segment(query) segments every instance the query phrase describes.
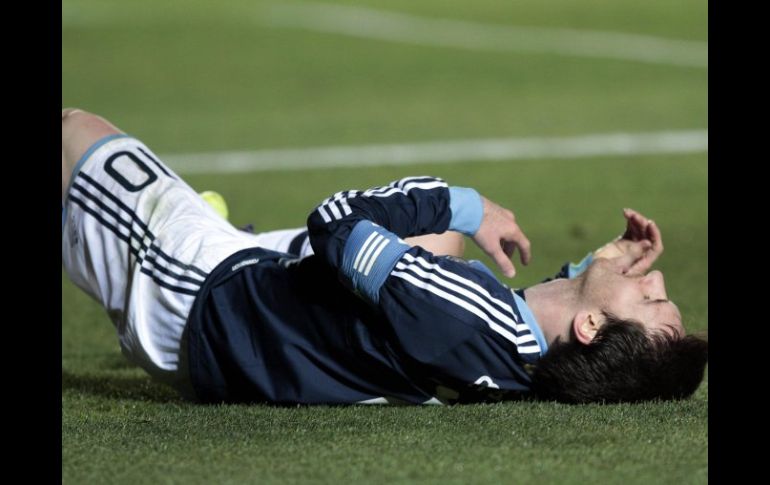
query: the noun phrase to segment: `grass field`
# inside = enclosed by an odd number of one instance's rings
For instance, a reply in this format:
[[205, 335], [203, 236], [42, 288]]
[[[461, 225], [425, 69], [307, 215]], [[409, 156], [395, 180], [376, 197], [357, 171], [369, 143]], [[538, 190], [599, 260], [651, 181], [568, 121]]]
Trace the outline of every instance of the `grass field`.
[[[100, 113], [162, 154], [505, 137], [567, 136], [617, 132], [633, 133], [707, 129], [707, 68], [548, 53], [456, 48], [378, 40], [283, 25], [270, 20], [278, 2], [133, 1], [63, 1], [62, 104]], [[688, 402], [578, 406], [532, 403], [438, 407], [344, 407], [196, 406], [185, 403], [122, 358], [114, 330], [105, 313], [62, 275], [62, 477], [64, 483], [267, 483], [290, 482], [345, 483], [706, 483], [708, 468], [708, 379]], [[186, 177], [194, 188], [218, 190], [228, 199], [234, 224], [254, 223], [258, 230], [299, 226], [318, 201], [342, 188], [364, 188], [412, 174], [435, 174], [454, 184], [472, 187], [514, 211], [533, 244], [534, 262], [520, 270], [512, 286], [527, 286], [554, 272], [567, 260], [575, 261], [622, 230], [621, 207], [632, 207], [656, 219], [667, 247], [658, 267], [666, 274], [667, 290], [680, 307], [689, 332], [708, 329], [708, 153], [689, 153], [442, 164], [197, 175]], [[707, 42], [707, 3], [628, 0], [477, 2], [368, 0], [337, 3], [398, 12], [421, 18], [447, 18], [481, 24], [621, 32], [678, 40]]]

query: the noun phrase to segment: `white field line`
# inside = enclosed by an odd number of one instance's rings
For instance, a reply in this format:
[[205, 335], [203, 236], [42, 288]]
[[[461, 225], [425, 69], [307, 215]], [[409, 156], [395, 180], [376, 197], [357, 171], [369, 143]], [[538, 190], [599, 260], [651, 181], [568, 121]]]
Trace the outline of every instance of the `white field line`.
[[[573, 29], [497, 25], [447, 19], [437, 19], [368, 8], [321, 3], [292, 2], [277, 4], [257, 4], [243, 8], [234, 7], [215, 12], [214, 22], [255, 23], [277, 27], [288, 27], [392, 42], [476, 50], [511, 51], [553, 54], [577, 57], [604, 58], [698, 68], [708, 68], [708, 42], [677, 40], [644, 35]], [[163, 18], [129, 7], [92, 5], [87, 8], [66, 3], [62, 7], [62, 27], [69, 28], [133, 24], [160, 25]]]
[[272, 4], [267, 11], [266, 20], [276, 26], [297, 28], [356, 37], [412, 44], [482, 50], [531, 52], [583, 57], [604, 58], [701, 68], [708, 68], [708, 42], [675, 40], [650, 36], [600, 31], [496, 25], [446, 19], [435, 19], [367, 8], [321, 3], [292, 3]]
[[274, 170], [278, 171], [348, 167], [491, 161], [504, 161], [546, 159], [572, 159], [586, 157], [689, 153], [708, 151], [708, 130], [691, 130], [648, 133], [627, 133], [599, 134], [565, 137], [513, 138], [439, 141], [422, 143], [313, 147], [309, 148], [222, 152], [167, 155], [160, 157], [179, 174], [204, 173], [232, 173]]

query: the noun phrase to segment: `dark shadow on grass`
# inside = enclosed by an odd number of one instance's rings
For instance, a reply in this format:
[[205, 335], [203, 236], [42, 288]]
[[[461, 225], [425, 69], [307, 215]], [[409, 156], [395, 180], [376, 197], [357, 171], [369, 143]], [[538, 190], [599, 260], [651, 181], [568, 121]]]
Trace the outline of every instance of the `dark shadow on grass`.
[[111, 352], [91, 352], [63, 353], [62, 358], [66, 360], [70, 360], [87, 362], [96, 366], [100, 369], [111, 370], [121, 370], [137, 368], [139, 367], [129, 361], [118, 352], [109, 351]]
[[130, 362], [120, 354], [115, 354], [104, 358], [102, 364], [104, 369], [117, 370], [130, 369], [139, 367]]
[[115, 399], [165, 403], [175, 402], [179, 403], [184, 402], [172, 388], [154, 382], [148, 377], [95, 376], [91, 375], [78, 375], [62, 370], [62, 391], [72, 391], [95, 396]]

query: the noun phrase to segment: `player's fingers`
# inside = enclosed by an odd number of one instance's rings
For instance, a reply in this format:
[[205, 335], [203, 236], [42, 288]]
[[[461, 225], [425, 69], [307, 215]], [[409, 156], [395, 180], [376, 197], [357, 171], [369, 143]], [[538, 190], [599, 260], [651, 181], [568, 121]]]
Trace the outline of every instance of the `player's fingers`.
[[633, 236], [632, 231], [633, 224], [632, 219], [632, 213], [630, 209], [624, 207], [623, 211], [623, 215], [627, 222], [626, 228], [624, 232], [620, 237], [622, 239], [632, 239]]
[[629, 272], [633, 273], [642, 274], [646, 273], [651, 267], [656, 257], [649, 251], [647, 254], [633, 263]]
[[634, 250], [635, 259], [631, 265], [629, 272], [634, 273], [639, 273], [646, 272], [658, 256], [652, 251], [653, 243], [648, 240], [642, 240]]
[[515, 241], [516, 245], [519, 249], [520, 253], [520, 260], [524, 265], [528, 265], [531, 259], [531, 244], [527, 237], [521, 232], [519, 232], [518, 237]]
[[628, 248], [626, 254], [633, 262], [643, 257], [646, 251], [650, 247], [651, 243], [646, 240], [642, 240], [628, 245]]
[[663, 251], [663, 247], [662, 238], [660, 230], [657, 225], [654, 221], [650, 220], [650, 221], [647, 227], [647, 235], [648, 239], [652, 242], [652, 249], [654, 252], [659, 254]]
[[496, 263], [502, 272], [506, 277], [512, 278], [516, 275], [516, 271], [512, 262], [505, 254], [504, 252], [500, 251], [492, 256]]
[[527, 237], [518, 225], [513, 220], [508, 227], [506, 232], [503, 237], [504, 243], [503, 245], [505, 253], [510, 257], [512, 256], [515, 249], [518, 248], [520, 252], [520, 258], [523, 264], [527, 265], [531, 259], [531, 244]]
[[508, 258], [511, 258], [516, 248], [515, 242], [504, 239], [500, 240], [500, 245], [502, 250]]
[[643, 239], [645, 237], [646, 219], [639, 213], [631, 209], [626, 209], [623, 214], [627, 216], [627, 227], [628, 239], [637, 240]]
[[635, 240], [638, 238], [638, 232], [637, 221], [635, 217], [635, 212], [630, 209], [624, 209], [623, 214], [627, 221], [626, 229], [621, 237], [622, 239]]
[[482, 248], [498, 266], [504, 275], [510, 278], [514, 277], [516, 273], [515, 269], [509, 255], [507, 255], [504, 249], [505, 243], [501, 244], [492, 244], [490, 248]]
[[623, 273], [633, 272], [638, 266], [639, 262], [643, 260], [646, 253], [650, 246], [650, 241], [640, 241], [627, 244], [626, 246], [626, 250], [623, 255], [617, 258], [617, 263], [622, 269]]
[[[512, 259], [515, 251], [518, 246], [517, 243], [510, 241], [506, 241], [502, 243], [503, 251], [509, 259]], [[520, 251], [520, 258], [524, 264], [528, 264], [529, 261], [525, 262], [524, 253]]]
[[646, 219], [641, 213], [633, 209], [629, 208], [625, 208], [624, 210], [624, 214], [628, 216], [626, 217], [633, 218]]

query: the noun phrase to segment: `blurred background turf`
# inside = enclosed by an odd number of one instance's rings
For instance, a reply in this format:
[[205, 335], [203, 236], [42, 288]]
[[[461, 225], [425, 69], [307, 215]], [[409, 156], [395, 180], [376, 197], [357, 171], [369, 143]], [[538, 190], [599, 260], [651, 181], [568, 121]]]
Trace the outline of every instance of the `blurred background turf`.
[[[537, 53], [474, 50], [381, 41], [283, 26], [272, 21], [271, 12], [288, 2], [236, 1], [62, 1], [62, 103], [99, 113], [161, 154], [503, 137], [564, 136], [598, 133], [707, 129], [707, 68]], [[707, 380], [691, 402], [644, 406], [569, 407], [515, 403], [447, 409], [314, 408], [301, 410], [229, 406], [204, 408], [187, 405], [122, 359], [113, 328], [103, 311], [62, 275], [63, 481], [72, 483], [350, 481], [560, 483], [704, 483], [707, 469]], [[621, 207], [632, 207], [656, 219], [663, 232], [667, 250], [659, 262], [671, 297], [679, 304], [690, 332], [708, 329], [708, 153], [703, 153], [423, 165], [187, 176], [193, 188], [218, 190], [227, 198], [234, 224], [254, 223], [259, 231], [300, 225], [318, 201], [340, 189], [376, 186], [405, 175], [433, 174], [457, 185], [471, 186], [514, 211], [533, 244], [532, 265], [521, 267], [512, 286], [527, 286], [554, 272], [567, 260], [575, 261], [623, 230]], [[428, 18], [445, 18], [489, 25], [609, 31], [707, 43], [707, 3], [700, 1], [416, 1], [336, 2]], [[469, 246], [469, 256], [480, 258], [480, 253]]]

